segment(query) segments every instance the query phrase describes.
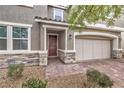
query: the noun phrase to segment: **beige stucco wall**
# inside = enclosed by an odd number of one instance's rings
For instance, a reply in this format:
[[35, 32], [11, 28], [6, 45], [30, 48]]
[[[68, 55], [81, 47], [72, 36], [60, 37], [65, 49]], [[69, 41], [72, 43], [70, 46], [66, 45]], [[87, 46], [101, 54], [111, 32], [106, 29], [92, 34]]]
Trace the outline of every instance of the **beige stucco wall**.
[[[72, 31], [68, 30], [67, 35], [67, 49], [69, 50], [73, 50], [74, 48], [73, 44], [74, 38], [74, 31]], [[71, 38], [69, 38], [69, 35], [71, 35]]]
[[121, 46], [123, 50], [124, 53], [124, 32], [121, 33], [122, 41], [121, 39], [122, 46]]
[[101, 30], [89, 29], [83, 29], [82, 31], [95, 32], [107, 33], [110, 34], [117, 35], [118, 36], [122, 34], [119, 32], [111, 31]]
[[59, 42], [58, 45], [59, 43], [58, 48], [61, 49], [65, 49], [65, 31], [61, 32], [59, 34]]
[[48, 17], [49, 19], [53, 19], [53, 7], [49, 6], [48, 9]]
[[33, 10], [33, 15], [35, 16], [44, 17], [42, 18], [47, 17], [48, 13], [47, 15], [48, 12], [47, 11], [48, 8], [47, 5], [34, 5]]
[[34, 22], [31, 30], [31, 50], [40, 50], [40, 31], [41, 33], [40, 29], [40, 25], [38, 23]]

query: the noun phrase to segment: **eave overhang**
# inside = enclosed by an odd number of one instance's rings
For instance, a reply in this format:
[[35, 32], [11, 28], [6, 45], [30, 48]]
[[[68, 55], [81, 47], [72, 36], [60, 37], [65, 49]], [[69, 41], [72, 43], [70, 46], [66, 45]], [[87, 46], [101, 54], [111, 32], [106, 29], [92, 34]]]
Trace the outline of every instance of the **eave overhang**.
[[[87, 24], [86, 29], [91, 29], [102, 30], [109, 31], [120, 32], [124, 32], [124, 28], [118, 27], [116, 26], [112, 26], [108, 27], [104, 24], [96, 24], [94, 25], [88, 25]], [[68, 27], [70, 25], [65, 21], [59, 21], [45, 18], [39, 17], [35, 17], [34, 21], [40, 23], [46, 24], [57, 25]], [[77, 24], [77, 28], [82, 26], [78, 25]]]

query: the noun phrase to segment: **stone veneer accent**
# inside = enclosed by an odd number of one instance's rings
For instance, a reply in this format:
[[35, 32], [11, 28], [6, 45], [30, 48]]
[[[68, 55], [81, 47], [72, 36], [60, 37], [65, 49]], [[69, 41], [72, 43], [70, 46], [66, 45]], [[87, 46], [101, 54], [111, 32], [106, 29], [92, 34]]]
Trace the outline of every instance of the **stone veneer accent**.
[[39, 59], [40, 63], [38, 64], [43, 65], [47, 65], [48, 58], [47, 53], [48, 52], [44, 53], [39, 53]]
[[118, 50], [113, 50], [112, 53], [112, 58], [117, 58], [118, 59], [122, 58], [122, 49], [116, 49]]
[[70, 50], [65, 51], [63, 50], [59, 50], [58, 53], [60, 60], [61, 60], [65, 63], [76, 63], [75, 52], [73, 51], [68, 51]]
[[30, 53], [19, 53], [13, 54], [15, 53], [11, 54], [10, 53], [8, 54], [0, 54], [0, 68], [7, 68], [9, 64], [15, 64], [24, 63], [26, 67], [27, 66], [40, 65], [46, 65], [47, 63], [47, 58], [46, 54], [48, 53], [42, 52], [44, 53], [36, 52], [32, 53], [34, 52]]

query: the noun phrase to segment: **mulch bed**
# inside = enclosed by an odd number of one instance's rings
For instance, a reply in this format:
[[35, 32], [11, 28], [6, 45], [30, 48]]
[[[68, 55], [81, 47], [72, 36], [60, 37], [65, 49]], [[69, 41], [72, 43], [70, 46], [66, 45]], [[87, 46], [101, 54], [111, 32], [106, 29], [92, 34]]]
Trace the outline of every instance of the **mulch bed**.
[[[30, 67], [25, 67], [24, 71], [23, 72], [23, 76], [15, 80], [14, 78], [14, 80], [8, 77], [7, 76], [7, 69], [0, 69], [0, 88], [21, 88], [22, 83], [28, 78], [35, 77], [33, 78], [38, 78], [42, 80], [45, 80], [45, 69], [41, 66], [32, 66]], [[48, 83], [47, 87], [50, 88], [79, 88], [83, 87], [83, 82], [87, 81], [86, 80], [85, 76], [86, 78], [86, 76], [82, 74], [75, 74], [77, 75], [72, 75], [60, 77], [55, 78], [47, 80], [48, 82]]]
[[48, 87], [51, 88], [83, 88], [84, 86], [83, 85], [85, 81], [86, 83], [86, 75], [84, 75], [81, 73], [79, 74], [71, 75], [67, 76], [59, 77], [52, 79], [47, 80], [50, 81], [48, 83]]
[[21, 87], [22, 83], [28, 78], [34, 77], [35, 78], [44, 79], [45, 77], [45, 72], [43, 68], [44, 67], [38, 66], [32, 66], [30, 67], [25, 67], [24, 71], [23, 72], [23, 76], [15, 80], [16, 79], [12, 80], [12, 79], [7, 77], [7, 69], [0, 69], [0, 88], [17, 88]]

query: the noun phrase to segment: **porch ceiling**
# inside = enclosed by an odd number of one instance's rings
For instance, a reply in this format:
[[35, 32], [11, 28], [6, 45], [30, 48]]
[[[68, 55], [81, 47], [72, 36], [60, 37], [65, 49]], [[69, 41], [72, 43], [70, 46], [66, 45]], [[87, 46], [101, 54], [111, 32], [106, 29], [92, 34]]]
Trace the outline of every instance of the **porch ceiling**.
[[65, 30], [53, 28], [47, 28], [47, 31], [51, 32], [52, 31], [58, 32], [63, 31]]
[[55, 25], [49, 25], [43, 24], [42, 27], [44, 27], [48, 30], [59, 31], [64, 31], [68, 29], [68, 27], [66, 27]]

